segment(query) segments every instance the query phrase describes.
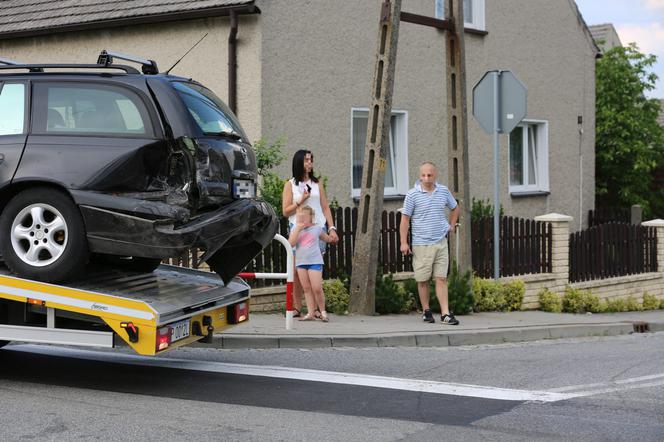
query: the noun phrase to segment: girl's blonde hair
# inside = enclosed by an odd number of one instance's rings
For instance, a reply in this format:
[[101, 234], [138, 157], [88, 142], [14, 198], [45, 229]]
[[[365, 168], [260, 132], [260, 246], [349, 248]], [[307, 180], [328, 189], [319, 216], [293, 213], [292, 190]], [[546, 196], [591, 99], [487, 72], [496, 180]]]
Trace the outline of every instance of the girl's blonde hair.
[[298, 210], [306, 212], [310, 215], [311, 219], [311, 223], [315, 224], [315, 212], [313, 208], [307, 205], [303, 205], [305, 206], [301, 206]]

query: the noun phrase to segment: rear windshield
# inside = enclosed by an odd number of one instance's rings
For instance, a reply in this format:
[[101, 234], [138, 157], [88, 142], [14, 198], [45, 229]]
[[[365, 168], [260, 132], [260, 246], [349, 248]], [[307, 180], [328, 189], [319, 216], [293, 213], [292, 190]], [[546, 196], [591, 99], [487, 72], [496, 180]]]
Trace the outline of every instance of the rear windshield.
[[174, 88], [180, 96], [195, 122], [206, 135], [232, 135], [248, 142], [246, 135], [232, 112], [221, 99], [208, 89], [198, 84], [185, 82], [171, 82]]

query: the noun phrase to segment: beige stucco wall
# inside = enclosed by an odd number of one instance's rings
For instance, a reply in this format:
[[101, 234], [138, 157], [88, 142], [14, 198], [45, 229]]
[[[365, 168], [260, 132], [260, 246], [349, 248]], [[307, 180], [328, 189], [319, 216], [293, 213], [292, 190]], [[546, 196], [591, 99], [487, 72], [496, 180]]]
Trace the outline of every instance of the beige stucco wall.
[[[262, 11], [263, 66], [262, 89], [262, 134], [269, 138], [286, 137], [288, 155], [304, 145], [316, 153], [316, 169], [330, 178], [328, 192], [343, 205], [351, 205], [350, 108], [368, 106], [373, 70], [380, 4], [379, 0], [332, 2], [326, 0], [294, 1], [259, 0]], [[554, 211], [575, 214], [575, 219], [594, 206], [594, 61], [591, 46], [568, 0], [502, 0], [486, 2], [487, 36], [466, 34], [468, 97], [473, 86], [487, 69], [512, 69], [529, 89], [529, 117], [549, 121], [549, 168], [551, 195], [518, 199], [507, 194], [507, 137], [502, 135], [501, 198], [506, 214], [531, 217]], [[416, 180], [418, 164], [431, 159], [441, 166], [441, 181], [447, 182], [447, 140], [444, 65], [444, 36], [439, 30], [402, 22], [399, 43], [393, 109], [408, 111], [409, 182]], [[471, 195], [488, 199], [492, 194], [491, 140], [471, 118], [470, 125]], [[433, 16], [434, 0], [408, 0], [403, 7], [404, 11]], [[290, 157], [279, 170], [284, 177], [290, 176]], [[585, 132], [580, 139], [577, 115], [583, 115]], [[401, 201], [386, 202], [386, 208], [400, 207]], [[579, 171], [579, 149], [583, 154], [584, 169]], [[584, 180], [583, 192], [579, 192], [581, 172]]]
[[[166, 70], [207, 32], [208, 36], [170, 73], [199, 80], [223, 99], [227, 100], [229, 19], [225, 17], [212, 18], [102, 29], [5, 40], [0, 40], [0, 54], [4, 57], [26, 62], [52, 62], [95, 63], [101, 49], [107, 49], [155, 60], [161, 70]], [[261, 100], [259, 87], [261, 45], [259, 16], [240, 16], [238, 38], [238, 115], [245, 129], [252, 140], [260, 137], [260, 116]]]
[[[510, 69], [528, 89], [528, 106], [527, 119], [548, 120], [549, 142], [548, 148], [550, 196], [515, 198], [508, 195], [508, 135], [501, 135], [501, 201], [506, 213], [530, 218], [545, 213], [557, 212], [572, 215], [571, 230], [578, 230], [580, 219], [587, 224], [587, 210], [594, 208], [594, 104], [595, 100], [594, 73], [595, 62], [591, 44], [568, 0], [503, 0], [499, 2], [486, 1], [486, 29], [489, 34], [484, 37], [467, 35], [467, 82], [471, 89], [488, 69]], [[492, 138], [484, 133], [475, 120], [471, 118], [469, 125], [471, 176], [471, 195], [483, 199], [492, 198], [493, 184], [492, 156]], [[583, 116], [583, 126], [577, 125], [577, 116]]]

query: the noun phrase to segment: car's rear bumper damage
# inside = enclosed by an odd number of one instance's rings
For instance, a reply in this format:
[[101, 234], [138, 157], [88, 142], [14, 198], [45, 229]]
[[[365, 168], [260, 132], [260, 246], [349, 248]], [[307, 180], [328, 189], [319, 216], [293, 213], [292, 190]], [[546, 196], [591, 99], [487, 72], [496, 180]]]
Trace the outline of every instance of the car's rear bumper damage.
[[[261, 200], [241, 199], [212, 212], [207, 212], [188, 219], [185, 212], [166, 210], [169, 206], [163, 203], [134, 199], [135, 205], [131, 204], [132, 199], [114, 197], [104, 200], [107, 204], [115, 201], [114, 207], [98, 203], [106, 197], [102, 194], [91, 195], [86, 192], [75, 192], [74, 197], [79, 204], [86, 228], [90, 251], [105, 254], [159, 258], [175, 257], [187, 252], [194, 247], [205, 251], [202, 259], [227, 282], [246, 266], [273, 238], [278, 228], [277, 218], [271, 206]], [[97, 204], [91, 205], [93, 198]]]

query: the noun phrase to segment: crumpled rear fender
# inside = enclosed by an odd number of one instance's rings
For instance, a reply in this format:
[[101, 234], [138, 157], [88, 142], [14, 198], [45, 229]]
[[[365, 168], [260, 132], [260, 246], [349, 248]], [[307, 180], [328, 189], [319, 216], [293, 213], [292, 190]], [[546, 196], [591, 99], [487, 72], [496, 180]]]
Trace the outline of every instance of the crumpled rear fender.
[[238, 200], [215, 211], [200, 215], [183, 224], [177, 224], [174, 219], [148, 219], [98, 207], [88, 206], [80, 206], [85, 223], [90, 248], [93, 252], [117, 255], [162, 258], [174, 257], [186, 252], [193, 247], [205, 250], [202, 259], [227, 282], [241, 270], [272, 240], [278, 229], [278, 221], [274, 211], [270, 205], [260, 200], [245, 199]]

